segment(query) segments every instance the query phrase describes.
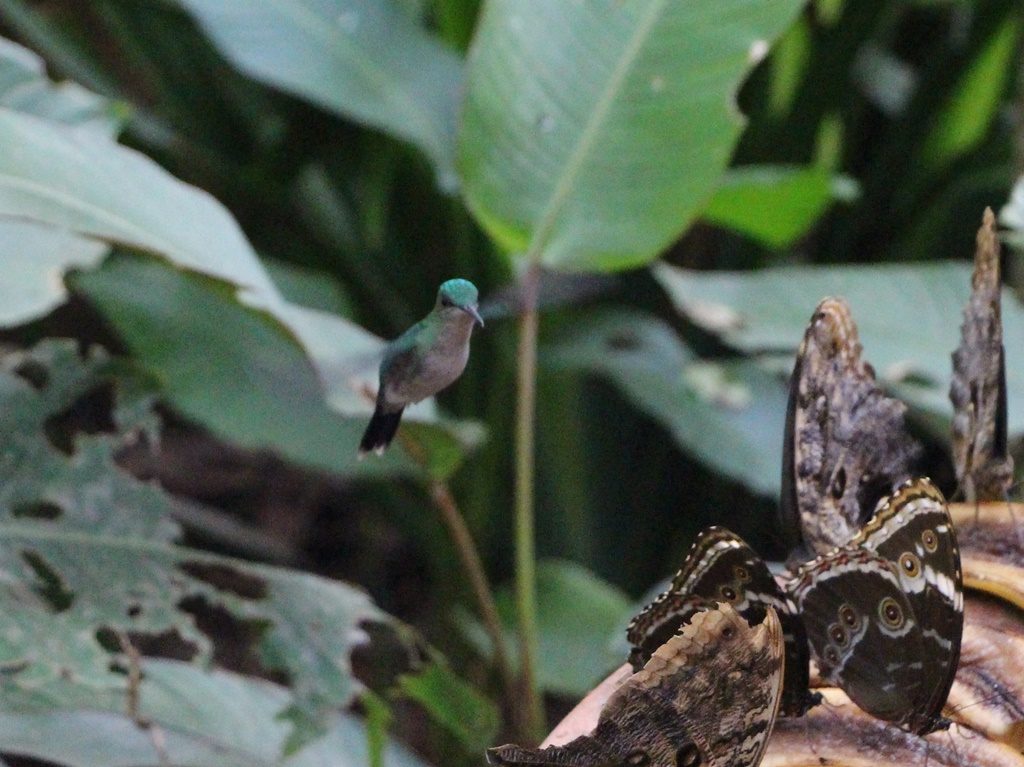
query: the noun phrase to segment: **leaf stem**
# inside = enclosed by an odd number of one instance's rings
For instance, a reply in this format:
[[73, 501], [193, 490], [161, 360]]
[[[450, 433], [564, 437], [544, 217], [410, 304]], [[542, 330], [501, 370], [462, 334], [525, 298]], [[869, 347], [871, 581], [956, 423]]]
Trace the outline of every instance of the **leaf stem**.
[[536, 590], [534, 510], [536, 378], [538, 327], [538, 313], [537, 308], [541, 267], [539, 258], [531, 258], [522, 281], [520, 328], [517, 362], [517, 392], [515, 466], [515, 587], [518, 621], [521, 695], [523, 718], [518, 725], [528, 740], [539, 741], [543, 734], [544, 723], [535, 671], [538, 641], [536, 611]]
[[[501, 678], [507, 696], [513, 703], [517, 700], [515, 679], [509, 664], [505, 646], [504, 634], [498, 614], [495, 601], [478, 550], [463, 516], [448, 485], [441, 480], [431, 479], [427, 483], [428, 492], [452, 540], [475, 597], [480, 615], [493, 647], [493, 662]], [[427, 466], [426, 456], [421, 445], [405, 431], [401, 430], [398, 435], [403, 447], [412, 458], [426, 470]]]

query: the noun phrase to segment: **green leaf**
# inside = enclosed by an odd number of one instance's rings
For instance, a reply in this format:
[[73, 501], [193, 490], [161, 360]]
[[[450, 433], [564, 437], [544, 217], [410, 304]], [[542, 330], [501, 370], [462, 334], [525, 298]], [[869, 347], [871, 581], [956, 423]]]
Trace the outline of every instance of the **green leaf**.
[[0, 38], [0, 107], [37, 116], [74, 127], [81, 131], [92, 131], [111, 139], [119, 132], [126, 116], [126, 109], [73, 83], [54, 84], [46, 77], [44, 61], [33, 52], [4, 38]]
[[[537, 596], [539, 645], [537, 675], [538, 685], [546, 691], [577, 697], [586, 693], [611, 669], [622, 663], [623, 658], [615, 649], [612, 638], [622, 626], [621, 618], [631, 604], [625, 594], [580, 565], [568, 561], [551, 559], [540, 561], [537, 566]], [[510, 588], [506, 587], [498, 591], [496, 598], [499, 613], [506, 628], [507, 646], [512, 652], [511, 662], [515, 662], [515, 600]], [[468, 639], [485, 655], [490, 653], [491, 643], [476, 619], [462, 614], [460, 624]]]
[[0, 109], [0, 202], [0, 218], [26, 219], [110, 242], [125, 244], [164, 256], [177, 265], [209, 274], [272, 296], [277, 293], [241, 231], [227, 210], [210, 196], [175, 179], [147, 157], [101, 136], [79, 132], [35, 117]]
[[580, 565], [568, 561], [544, 560], [537, 565], [537, 598], [539, 637], [538, 681], [545, 690], [571, 695], [583, 695], [612, 668], [623, 660], [611, 652], [609, 638], [619, 626], [619, 620], [628, 600], [623, 593]]
[[[12, 352], [0, 358], [0, 482], [0, 522], [58, 516], [64, 529], [169, 541], [176, 535], [177, 527], [169, 521], [171, 505], [167, 497], [154, 486], [138, 481], [117, 468], [112, 456], [120, 441], [104, 435], [81, 436], [71, 445], [47, 436], [52, 419], [69, 411], [77, 400], [110, 380], [106, 357], [95, 354], [80, 360], [72, 341], [44, 342], [30, 352]], [[120, 419], [120, 426], [128, 432], [142, 425], [147, 413], [137, 411], [132, 417]], [[74, 449], [74, 461], [62, 451]]]
[[922, 160], [931, 167], [944, 166], [976, 147], [984, 138], [1003, 105], [1004, 94], [1018, 55], [1021, 20], [1017, 13], [1007, 13], [1006, 17], [986, 42], [977, 56], [963, 72], [947, 106], [933, 118], [932, 126], [921, 149]]
[[[365, 725], [350, 715], [329, 715], [324, 736], [289, 758], [281, 757], [289, 728], [277, 715], [289, 701], [289, 690], [266, 681], [250, 679], [222, 671], [203, 671], [181, 661], [146, 659], [141, 666], [145, 676], [140, 686], [140, 717], [151, 724], [146, 728], [125, 714], [124, 692], [116, 689], [94, 690], [73, 681], [62, 680], [49, 690], [20, 690], [8, 680], [0, 681], [0, 739], [5, 753], [41, 759], [75, 767], [160, 767], [169, 763], [182, 767], [365, 767], [368, 760]], [[424, 762], [393, 740], [386, 742], [382, 763], [386, 767], [424, 767]]]
[[387, 742], [387, 733], [392, 721], [391, 707], [380, 697], [368, 689], [362, 696], [361, 702], [365, 712], [366, 737], [367, 741], [367, 757], [368, 767], [383, 767], [384, 752]]
[[484, 8], [469, 56], [468, 86], [460, 142], [460, 164], [469, 205], [482, 225], [505, 249], [539, 254], [546, 265], [568, 269], [620, 269], [648, 261], [668, 244], [696, 217], [726, 166], [743, 123], [734, 104], [736, 90], [746, 73], [785, 29], [804, 3], [799, 0], [766, 3], [751, 0], [693, 3], [650, 0], [571, 3], [560, 0], [491, 0]]
[[[30, 321], [46, 314], [67, 299], [61, 275], [72, 266], [87, 267], [98, 264], [108, 249], [101, 243], [78, 237], [69, 232], [24, 221], [0, 221], [0, 259], [4, 263], [5, 273], [0, 293], [0, 326], [10, 326]], [[121, 127], [120, 110], [108, 100], [71, 83], [55, 84], [46, 77], [43, 60], [31, 51], [0, 37], [0, 107], [56, 121], [73, 127], [79, 131], [91, 131], [101, 136], [114, 137]]]
[[271, 258], [260, 259], [271, 277], [275, 285], [287, 301], [298, 306], [346, 317], [352, 316], [353, 310], [351, 298], [341, 285], [331, 274], [318, 270]]
[[14, 688], [37, 694], [68, 681], [96, 691], [115, 690], [124, 696], [126, 679], [111, 666], [126, 660], [103, 635], [178, 636], [193, 663], [208, 664], [212, 643], [183, 605], [200, 599], [256, 630], [255, 648], [265, 668], [285, 673], [290, 681], [289, 719], [303, 723], [302, 738], [321, 732], [331, 710], [349, 704], [362, 687], [352, 674], [348, 655], [364, 638], [361, 623], [390, 621], [363, 592], [344, 584], [293, 571], [248, 563], [173, 546], [176, 527], [167, 520], [171, 501], [156, 486], [138, 481], [117, 468], [113, 456], [124, 443], [124, 435], [79, 435], [70, 445], [55, 444], [51, 423], [85, 393], [105, 383], [101, 357], [79, 362], [72, 343], [42, 345], [36, 351], [10, 354], [0, 359], [0, 524], [0, 667], [6, 669], [2, 679]]
[[[214, 334], [227, 350], [225, 359], [204, 352], [205, 339], [212, 326], [202, 325], [181, 300], [180, 277], [160, 277], [170, 294], [138, 290], [137, 275], [97, 277], [108, 289], [94, 296], [98, 309], [123, 331], [135, 334], [133, 352], [145, 356], [149, 367], [168, 390], [166, 395], [223, 436], [253, 446], [276, 447], [297, 460], [341, 471], [352, 471], [359, 430], [354, 421], [318, 412], [316, 419], [301, 418], [314, 410], [310, 396], [325, 397], [331, 408], [362, 419], [373, 409], [358, 387], [375, 377], [374, 369], [383, 345], [378, 338], [337, 317], [284, 302], [230, 213], [210, 196], [175, 179], [147, 157], [99, 136], [79, 133], [45, 121], [0, 109], [0, 190], [0, 219], [22, 219], [160, 255], [174, 265], [225, 280], [217, 296], [218, 308], [209, 310], [204, 318], [215, 322], [221, 314], [234, 312], [262, 326], [257, 333], [274, 337], [281, 359], [249, 346], [253, 359], [241, 360], [226, 326]], [[304, 403], [298, 423], [344, 424], [341, 432], [327, 428], [311, 439], [285, 418], [276, 426], [248, 405], [272, 406], [277, 389], [257, 391], [258, 383], [243, 384], [252, 398], [225, 407], [239, 365], [267, 369], [252, 378], [255, 383], [286, 373], [284, 360], [290, 360], [306, 379], [311, 359], [319, 381], [301, 383], [291, 401]], [[452, 471], [463, 453], [458, 441], [450, 437], [434, 440], [437, 429], [429, 429], [424, 442], [433, 475]], [[362, 473], [383, 474], [412, 468], [409, 461], [394, 456], [391, 461], [367, 461]], [[57, 280], [60, 274], [41, 260], [36, 263], [44, 272], [24, 281]], [[409, 420], [434, 420], [431, 402], [408, 413]], [[217, 396], [204, 382], [204, 374], [232, 383]], [[135, 328], [124, 327], [124, 315], [130, 305]], [[238, 304], [241, 299], [259, 311], [259, 320]], [[171, 347], [184, 350], [180, 359], [167, 352]], [[430, 450], [436, 441], [442, 449], [438, 455]], [[41, 302], [29, 308], [39, 312]]]
[[190, 12], [221, 52], [241, 71], [264, 83], [296, 95], [333, 112], [384, 131], [419, 147], [435, 165], [441, 187], [450, 190], [457, 184], [453, 168], [457, 107], [462, 78], [461, 63], [456, 55], [421, 29], [390, 0], [265, 0], [257, 4], [244, 0], [175, 0]]
[[[378, 339], [339, 318], [291, 306], [283, 309], [290, 324], [306, 323], [307, 337], [317, 342], [310, 351], [317, 369], [285, 328], [262, 310], [238, 305], [233, 286], [201, 275], [177, 271], [155, 259], [118, 254], [97, 271], [76, 275], [72, 284], [100, 308], [135, 358], [157, 377], [166, 396], [182, 413], [241, 445], [257, 448], [271, 446], [293, 461], [342, 473], [370, 476], [419, 470], [397, 445], [380, 459], [357, 461], [356, 448], [373, 404], [349, 384], [351, 378], [368, 384], [374, 374], [382, 346]], [[430, 455], [444, 456], [437, 472], [451, 471], [463, 455], [460, 444], [442, 429], [424, 424], [416, 430], [416, 437]], [[333, 380], [346, 382], [329, 390], [326, 404], [317, 370], [331, 370]], [[430, 403], [410, 410], [411, 419], [431, 416]]]
[[7, 327], [21, 324], [45, 315], [65, 301], [68, 295], [63, 280], [63, 273], [72, 267], [89, 268], [98, 264], [107, 253], [108, 247], [103, 243], [76, 236], [69, 232], [23, 221], [0, 221], [0, 260], [4, 267], [4, 277], [0, 284], [0, 326]]
[[[659, 264], [653, 272], [682, 314], [734, 347], [749, 354], [764, 352], [793, 352], [799, 344], [814, 307], [823, 296], [838, 295], [849, 301], [866, 355], [882, 381], [915, 404], [947, 418], [952, 413], [947, 394], [951, 370], [950, 356], [959, 343], [959, 328], [970, 288], [971, 268], [968, 263], [942, 262], [916, 265], [797, 267], [760, 270], [755, 272], [697, 272]], [[1012, 432], [1024, 431], [1024, 359], [1016, 351], [1024, 348], [1024, 307], [1010, 291], [1004, 291], [1002, 308], [1009, 402], [1009, 424]]]
[[416, 673], [400, 675], [397, 686], [403, 696], [420, 704], [430, 715], [434, 721], [441, 725], [457, 739], [467, 753], [480, 753], [493, 744], [499, 725], [499, 715], [493, 703], [440, 662], [432, 662]]
[[832, 177], [828, 170], [816, 167], [746, 166], [727, 170], [717, 190], [703, 213], [703, 218], [711, 223], [732, 229], [759, 241], [768, 247], [778, 249], [788, 247], [807, 232], [828, 208], [834, 197]]
[[784, 425], [786, 390], [781, 378], [768, 374], [750, 361], [710, 362], [697, 359], [666, 324], [652, 317], [634, 312], [607, 311], [578, 323], [573, 330], [542, 350], [542, 361], [546, 369], [584, 371], [603, 376], [616, 386], [634, 405], [661, 423], [681, 447], [711, 468], [743, 483], [754, 491], [770, 497], [777, 494], [781, 469], [780, 448]]

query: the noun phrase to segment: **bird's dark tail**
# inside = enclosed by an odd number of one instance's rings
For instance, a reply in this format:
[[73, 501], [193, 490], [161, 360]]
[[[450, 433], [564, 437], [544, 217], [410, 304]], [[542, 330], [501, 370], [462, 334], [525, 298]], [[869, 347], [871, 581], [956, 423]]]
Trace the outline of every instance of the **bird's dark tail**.
[[403, 408], [393, 412], [385, 412], [378, 405], [363, 435], [359, 448], [359, 457], [361, 458], [371, 451], [381, 455], [390, 444], [396, 433], [401, 419]]

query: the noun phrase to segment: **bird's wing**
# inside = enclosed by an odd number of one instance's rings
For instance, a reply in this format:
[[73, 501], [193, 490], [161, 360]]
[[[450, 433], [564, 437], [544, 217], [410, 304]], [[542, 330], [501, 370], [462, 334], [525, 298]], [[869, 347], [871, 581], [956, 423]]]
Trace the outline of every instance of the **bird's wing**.
[[416, 375], [416, 368], [420, 362], [420, 355], [416, 354], [418, 337], [423, 330], [424, 322], [421, 321], [410, 328], [397, 338], [390, 342], [386, 347], [380, 367], [380, 391], [384, 392], [386, 380], [407, 379]]

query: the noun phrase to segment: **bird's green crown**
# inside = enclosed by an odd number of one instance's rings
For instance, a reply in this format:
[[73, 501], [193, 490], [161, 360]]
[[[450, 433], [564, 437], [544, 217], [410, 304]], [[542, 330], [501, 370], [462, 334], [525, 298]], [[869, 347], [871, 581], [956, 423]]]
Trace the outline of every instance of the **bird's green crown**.
[[447, 301], [458, 307], [476, 306], [478, 299], [478, 291], [475, 285], [467, 280], [459, 278], [446, 281], [440, 286], [438, 296], [439, 302]]

